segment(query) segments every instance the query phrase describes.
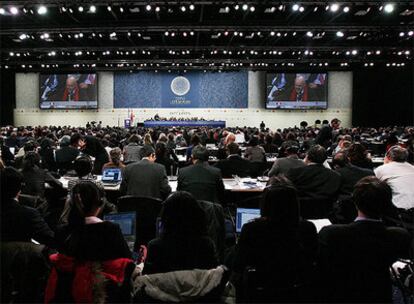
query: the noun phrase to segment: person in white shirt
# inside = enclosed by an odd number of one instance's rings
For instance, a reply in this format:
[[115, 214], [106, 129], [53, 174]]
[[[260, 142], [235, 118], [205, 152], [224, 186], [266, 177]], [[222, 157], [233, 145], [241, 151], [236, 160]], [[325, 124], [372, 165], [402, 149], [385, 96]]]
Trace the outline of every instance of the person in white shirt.
[[393, 191], [393, 202], [396, 207], [404, 209], [409, 209], [414, 208], [414, 166], [407, 162], [408, 157], [408, 153], [407, 149], [397, 146], [392, 146], [387, 152], [384, 161], [384, 165], [380, 166], [374, 170], [376, 177], [387, 182], [391, 187]]

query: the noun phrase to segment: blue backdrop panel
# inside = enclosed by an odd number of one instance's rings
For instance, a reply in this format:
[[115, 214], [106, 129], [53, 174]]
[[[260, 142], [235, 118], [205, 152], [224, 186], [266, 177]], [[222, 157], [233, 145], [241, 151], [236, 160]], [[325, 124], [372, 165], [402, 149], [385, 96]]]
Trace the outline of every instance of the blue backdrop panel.
[[184, 74], [164, 73], [147, 72], [129, 73], [114, 73], [114, 107], [117, 108], [248, 108], [248, 75], [246, 71], [240, 72], [229, 72], [217, 73], [209, 72], [205, 73], [201, 72], [189, 72]]

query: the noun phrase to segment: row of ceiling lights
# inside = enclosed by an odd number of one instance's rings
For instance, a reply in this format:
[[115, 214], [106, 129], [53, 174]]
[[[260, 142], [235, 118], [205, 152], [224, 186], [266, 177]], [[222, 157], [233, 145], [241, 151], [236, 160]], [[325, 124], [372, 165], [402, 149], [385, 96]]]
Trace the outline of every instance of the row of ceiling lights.
[[[18, 7], [14, 6], [9, 7], [7, 12], [5, 8], [1, 7], [0, 10], [0, 15], [18, 15], [20, 11]], [[241, 5], [237, 4], [233, 7], [235, 11], [240, 10], [254, 12], [257, 8], [253, 5], [243, 4]], [[389, 14], [395, 10], [395, 4], [391, 3], [386, 3], [386, 4], [379, 6], [379, 10]], [[97, 13], [97, 7], [91, 4], [87, 10], [81, 5], [77, 7], [78, 12]], [[306, 7], [299, 3], [295, 3], [291, 5], [291, 10], [294, 12], [304, 12]], [[341, 6], [337, 3], [334, 3], [325, 7], [326, 11], [336, 12], [340, 11]], [[194, 3], [189, 5], [181, 5], [179, 9], [183, 12], [190, 11], [195, 11], [195, 7]], [[150, 3], [145, 6], [145, 11], [149, 12], [153, 10], [156, 12], [160, 12], [162, 7], [158, 6], [153, 7]], [[44, 5], [40, 5], [36, 10], [39, 15], [44, 15], [48, 12], [48, 8]], [[61, 12], [67, 12], [72, 13], [75, 11], [70, 7], [68, 8], [64, 6], [61, 7]], [[275, 6], [272, 6], [265, 9], [265, 12], [273, 13], [277, 10]], [[220, 9], [220, 12], [227, 13], [231, 12], [230, 5]], [[23, 7], [22, 11], [25, 13], [30, 13], [34, 14], [34, 10]], [[345, 6], [342, 8], [342, 12], [347, 13], [351, 10], [349, 6]], [[285, 9], [285, 5], [280, 5], [277, 9], [281, 11]], [[108, 11], [112, 11], [113, 7], [108, 4], [107, 9]], [[124, 8], [122, 6], [118, 8], [121, 13], [124, 13]], [[314, 9], [315, 13], [319, 8], [317, 5]]]
[[[264, 37], [262, 31], [252, 32], [245, 33], [240, 31], [234, 31], [231, 35], [241, 37], [252, 38], [255, 36], [260, 37]], [[175, 32], [173, 31], [165, 31], [163, 36], [169, 37], [173, 37], [177, 36], [181, 34], [183, 37], [194, 36], [196, 32], [192, 31]], [[305, 36], [310, 38], [315, 37], [321, 38], [321, 37], [325, 36], [325, 32], [316, 33], [312, 31], [306, 31]], [[270, 31], [267, 35], [274, 37], [286, 37], [290, 34], [287, 32], [282, 32]], [[414, 36], [414, 30], [406, 31], [407, 32], [402, 31], [398, 33], [398, 37], [410, 37]], [[29, 39], [35, 39], [35, 36], [29, 34], [23, 33], [19, 34], [18, 38], [22, 41]], [[74, 34], [67, 34], [66, 37], [69, 38], [80, 39], [86, 36], [82, 32]], [[41, 40], [52, 42], [51, 35], [48, 33], [44, 33], [39, 36]], [[215, 32], [216, 37], [225, 36], [229, 36], [232, 32], [226, 31], [221, 32]], [[335, 36], [339, 38], [343, 38], [347, 33], [343, 31], [339, 30], [335, 32]], [[108, 34], [108, 38], [113, 39], [119, 36], [120, 33], [112, 32]], [[92, 33], [89, 38], [97, 37], [103, 38], [105, 34], [99, 33]], [[370, 33], [367, 32], [360, 32], [359, 35], [365, 37]], [[127, 32], [127, 36], [130, 37], [132, 36], [132, 32]], [[292, 32], [291, 34], [293, 37], [297, 35], [297, 32]], [[63, 34], [59, 32], [59, 38], [64, 38]], [[142, 33], [137, 33], [137, 37], [142, 37]], [[355, 34], [350, 34], [351, 36], [356, 38]]]

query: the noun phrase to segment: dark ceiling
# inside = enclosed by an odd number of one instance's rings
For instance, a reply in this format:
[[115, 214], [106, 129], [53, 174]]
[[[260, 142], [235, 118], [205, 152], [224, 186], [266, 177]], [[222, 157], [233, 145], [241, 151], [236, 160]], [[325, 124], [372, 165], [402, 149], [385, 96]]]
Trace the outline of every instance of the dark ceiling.
[[[356, 67], [406, 67], [412, 65], [414, 48], [414, 1], [394, 1], [391, 6], [385, 1], [299, 1], [89, 1], [27, 0], [23, 1], [0, 1], [0, 14], [1, 68], [28, 71], [52, 69], [66, 70], [75, 69], [119, 70], [154, 69], [250, 69], [307, 68], [352, 69]], [[38, 10], [43, 5], [47, 8], [43, 15]]]

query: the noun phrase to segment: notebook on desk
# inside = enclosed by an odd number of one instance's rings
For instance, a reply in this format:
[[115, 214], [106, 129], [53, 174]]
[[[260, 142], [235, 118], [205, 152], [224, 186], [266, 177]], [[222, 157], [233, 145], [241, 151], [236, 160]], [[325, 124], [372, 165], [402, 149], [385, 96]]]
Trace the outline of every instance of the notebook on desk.
[[104, 185], [117, 185], [121, 183], [122, 179], [122, 173], [120, 168], [107, 168], [103, 170], [102, 178], [101, 180]]
[[107, 221], [115, 223], [119, 225], [124, 238], [129, 247], [131, 251], [133, 251], [136, 238], [136, 234], [135, 236], [136, 230], [136, 213], [134, 212], [123, 212], [121, 213], [117, 213], [104, 215], [104, 220]]
[[243, 225], [255, 219], [260, 217], [260, 209], [252, 208], [237, 208], [236, 213], [236, 233], [240, 233], [242, 229]]

